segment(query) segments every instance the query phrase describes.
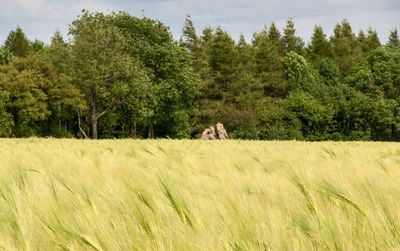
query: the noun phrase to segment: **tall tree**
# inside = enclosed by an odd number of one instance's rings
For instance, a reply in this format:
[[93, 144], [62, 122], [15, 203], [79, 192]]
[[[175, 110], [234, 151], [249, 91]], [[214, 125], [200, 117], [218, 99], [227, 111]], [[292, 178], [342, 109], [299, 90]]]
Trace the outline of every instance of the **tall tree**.
[[327, 38], [321, 26], [316, 26], [315, 25], [313, 34], [311, 38], [311, 41], [308, 47], [308, 53], [312, 60], [320, 59], [324, 58], [328, 58], [332, 57], [332, 47]]
[[269, 42], [273, 44], [273, 45], [281, 54], [283, 53], [283, 49], [282, 36], [280, 30], [277, 28], [275, 23], [273, 22], [272, 22], [268, 29], [267, 34]]
[[210, 27], [205, 27], [199, 39], [200, 40], [199, 53], [197, 61], [198, 61], [198, 68], [195, 67], [195, 72], [199, 75], [201, 82], [200, 89], [201, 87], [201, 93], [200, 91], [202, 97], [211, 97], [213, 92], [210, 87], [212, 86], [214, 82], [213, 77], [211, 73], [210, 62], [210, 58], [211, 54], [210, 52], [211, 46], [211, 42], [214, 36], [213, 31]]
[[65, 42], [60, 32], [56, 31], [51, 39], [51, 44], [46, 49], [43, 54], [47, 61], [54, 65], [54, 66], [58, 73], [70, 74], [72, 70], [72, 63], [71, 46]]
[[371, 28], [369, 28], [366, 36], [361, 30], [358, 37], [358, 41], [360, 45], [362, 52], [366, 55], [373, 50], [374, 50], [380, 47], [381, 45], [377, 32]]
[[6, 39], [4, 47], [10, 51], [16, 56], [20, 57], [24, 57], [27, 56], [30, 51], [31, 50], [29, 41], [26, 36], [22, 29], [18, 26], [15, 31], [11, 31]]
[[78, 107], [84, 106], [81, 96], [77, 88], [72, 85], [70, 77], [64, 74], [59, 74], [51, 64], [35, 54], [32, 54], [24, 58], [17, 58], [10, 64], [1, 68], [0, 77], [0, 89], [6, 90], [9, 94], [9, 101], [7, 104], [7, 108], [12, 115], [16, 126], [14, 132], [15, 136], [30, 136], [34, 135], [41, 136], [64, 136], [73, 136], [74, 124], [71, 118]]
[[8, 93], [4, 91], [0, 91], [0, 137], [8, 137], [12, 136], [12, 130], [14, 126], [14, 122], [13, 122], [11, 114], [7, 111], [7, 104], [9, 101], [9, 95]]
[[12, 64], [2, 68], [0, 74], [0, 88], [8, 92], [10, 100], [7, 104], [8, 108], [14, 119], [16, 127], [14, 133], [17, 136], [30, 136], [39, 135], [39, 130], [38, 123], [45, 121], [51, 113], [47, 103], [47, 96], [45, 91], [45, 87], [48, 83], [48, 79], [42, 74], [32, 69], [27, 69], [21, 64], [24, 64], [24, 58], [19, 58], [12, 61]]
[[353, 32], [350, 24], [346, 18], [339, 23], [335, 26], [334, 31], [334, 35], [330, 37], [330, 41], [333, 47], [334, 59], [341, 73], [344, 77], [348, 75], [351, 70], [351, 66], [355, 64], [359, 60], [360, 56], [360, 50], [359, 50], [357, 38]]
[[34, 52], [38, 53], [42, 52], [45, 48], [46, 46], [44, 42], [37, 39], [36, 39], [32, 42], [30, 42], [30, 47]]
[[129, 91], [132, 82], [137, 83], [146, 78], [145, 72], [137, 61], [127, 54], [128, 42], [120, 30], [108, 22], [109, 17], [99, 13], [91, 14], [85, 11], [80, 18], [74, 21], [70, 27], [70, 33], [74, 38], [74, 42], [72, 47], [72, 51], [74, 66], [74, 72], [77, 85], [85, 96], [89, 111], [92, 139], [98, 139], [98, 123], [101, 118], [115, 106], [121, 103]]
[[390, 31], [390, 33], [389, 38], [387, 44], [388, 47], [391, 47], [396, 48], [400, 47], [400, 41], [398, 32], [397, 28], [395, 28]]
[[148, 137], [160, 136], [179, 137], [186, 137], [190, 134], [189, 117], [193, 104], [194, 97], [198, 94], [198, 82], [191, 63], [190, 53], [175, 42], [169, 29], [159, 21], [147, 18], [139, 18], [133, 17], [126, 13], [119, 13], [109, 16], [111, 23], [117, 27], [124, 35], [127, 39], [129, 47], [128, 53], [132, 57], [137, 58], [147, 73], [150, 77], [151, 95], [151, 105], [147, 114], [147, 118], [142, 122], [147, 125]]
[[[277, 40], [269, 40], [278, 37], [276, 36], [269, 36], [267, 26], [263, 31], [254, 34], [252, 42], [254, 53], [255, 74], [258, 80], [264, 87], [264, 94], [268, 96], [280, 97], [285, 95], [287, 88], [287, 83], [283, 76], [283, 61], [279, 46], [279, 42], [277, 45]], [[275, 30], [274, 28], [269, 30]]]
[[185, 20], [185, 22], [184, 26], [182, 30], [182, 34], [179, 43], [182, 47], [186, 48], [190, 53], [192, 60], [192, 65], [195, 71], [198, 72], [200, 71], [203, 64], [204, 64], [201, 53], [201, 39], [197, 36], [196, 31], [190, 16], [188, 15]]
[[285, 53], [292, 51], [296, 52], [298, 54], [303, 55], [304, 46], [304, 42], [303, 41], [300, 37], [296, 36], [296, 31], [294, 21], [290, 18], [287, 22], [286, 26], [283, 31], [283, 35], [282, 40], [284, 48]]
[[191, 52], [194, 54], [196, 54], [199, 45], [199, 41], [195, 28], [191, 19], [190, 15], [187, 15], [186, 17], [184, 26], [182, 30], [182, 34], [180, 40], [180, 45], [186, 48]]
[[235, 42], [227, 32], [218, 27], [216, 30], [210, 45], [210, 66], [213, 72], [214, 84], [213, 88], [215, 92], [214, 94], [216, 98], [220, 98], [222, 102], [224, 102], [233, 99], [230, 92], [233, 85], [237, 79], [238, 59], [239, 61], [238, 52], [235, 46]]

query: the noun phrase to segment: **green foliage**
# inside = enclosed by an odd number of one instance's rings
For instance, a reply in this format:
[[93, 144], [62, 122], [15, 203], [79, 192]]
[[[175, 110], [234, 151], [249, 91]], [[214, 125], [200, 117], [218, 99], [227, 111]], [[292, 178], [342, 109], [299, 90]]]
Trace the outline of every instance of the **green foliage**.
[[333, 114], [334, 112], [332, 107], [323, 105], [316, 99], [308, 93], [303, 91], [297, 91], [289, 94], [287, 98], [283, 101], [283, 105], [286, 110], [292, 114], [299, 120], [301, 121], [301, 131], [304, 138], [310, 140], [325, 140], [329, 138], [328, 135], [330, 132]]
[[45, 48], [46, 46], [43, 41], [41, 41], [37, 39], [34, 40], [34, 41], [30, 43], [30, 46], [33, 51], [37, 53], [38, 53], [42, 52]]
[[307, 62], [305, 58], [293, 51], [291, 51], [285, 55], [284, 60], [284, 75], [288, 83], [290, 90], [301, 89], [308, 89], [313, 85], [315, 81], [313, 73]]
[[340, 73], [338, 68], [332, 59], [328, 58], [324, 58], [322, 59], [316, 59], [312, 65], [313, 69], [317, 72], [320, 78], [322, 83], [326, 85], [334, 85], [338, 83], [340, 78]]
[[24, 57], [27, 56], [31, 49], [30, 44], [27, 38], [21, 28], [18, 26], [15, 31], [11, 31], [8, 36], [5, 42], [4, 47], [14, 54], [13, 55], [20, 57]]
[[298, 54], [302, 55], [304, 52], [304, 43], [302, 39], [300, 37], [296, 36], [296, 30], [294, 25], [294, 21], [290, 18], [287, 22], [285, 29], [283, 31], [282, 42], [284, 47], [284, 51], [285, 53], [292, 52], [292, 51], [297, 53]]
[[393, 99], [397, 98], [399, 94], [400, 80], [400, 54], [399, 50], [388, 47], [386, 48], [381, 48], [371, 52], [366, 59], [361, 62], [358, 66], [353, 69], [353, 73], [348, 78], [348, 82], [353, 86], [362, 92], [387, 97], [385, 98]]
[[278, 100], [270, 98], [266, 98], [259, 101], [257, 112], [259, 117], [258, 124], [259, 131], [258, 134], [261, 139], [272, 140], [276, 139], [279, 140], [295, 139], [302, 140], [303, 136], [301, 130], [302, 122], [291, 113], [286, 110], [282, 103], [285, 101], [281, 100]]
[[11, 114], [7, 112], [7, 108], [6, 106], [9, 101], [9, 95], [8, 93], [4, 91], [0, 91], [0, 137], [8, 137], [12, 136], [12, 130], [14, 126], [14, 122], [13, 122]]
[[264, 89], [264, 93], [268, 96], [281, 97], [285, 95], [288, 87], [287, 81], [284, 77], [284, 61], [281, 56], [282, 46], [280, 42], [280, 34], [273, 23], [267, 32], [266, 28], [261, 33], [255, 33], [253, 39], [254, 61], [254, 68], [255, 76], [262, 85]]
[[365, 54], [367, 54], [372, 51], [382, 46], [381, 45], [381, 44], [376, 31], [371, 28], [369, 28], [367, 32], [367, 36], [366, 37], [362, 31], [361, 31], [358, 37], [358, 42], [362, 52]]
[[219, 26], [216, 30], [210, 43], [209, 58], [209, 64], [213, 80], [213, 84], [208, 87], [212, 89], [214, 98], [223, 100], [221, 102], [231, 101], [230, 91], [237, 80], [238, 76], [238, 52], [236, 49], [234, 40], [230, 36], [227, 32], [222, 30]]
[[199, 48], [199, 40], [197, 36], [196, 31], [190, 16], [188, 15], [185, 20], [185, 22], [184, 26], [182, 30], [182, 35], [180, 39], [180, 45], [187, 49], [195, 56]]
[[[53, 132], [47, 127], [45, 122], [51, 123], [53, 116], [58, 116], [59, 121], [63, 122], [71, 116], [71, 110], [83, 106], [80, 95], [78, 90], [71, 85], [71, 80], [68, 76], [57, 74], [51, 65], [33, 56], [29, 56], [25, 58], [17, 58], [9, 65], [0, 68], [0, 87], [9, 93], [10, 101], [7, 105], [14, 119], [16, 127], [15, 136], [49, 135]], [[43, 128], [44, 132], [40, 132]]]
[[10, 63], [13, 58], [13, 54], [7, 49], [0, 48], [0, 65], [5, 65]]
[[[60, 32], [56, 31], [49, 46], [38, 40], [29, 41], [20, 27], [11, 32], [0, 51], [0, 136], [32, 136], [118, 138], [126, 137], [139, 138], [167, 137], [174, 138], [199, 137], [203, 130], [213, 124], [223, 122], [231, 138], [254, 139], [345, 140], [400, 140], [400, 116], [399, 112], [400, 68], [399, 39], [397, 29], [392, 30], [386, 45], [382, 45], [374, 28], [354, 34], [349, 22], [345, 19], [337, 24], [332, 35], [328, 38], [321, 26], [315, 26], [311, 39], [306, 49], [302, 38], [297, 36], [294, 21], [290, 18], [281, 33], [274, 22], [254, 34], [250, 43], [242, 34], [236, 42], [222, 27], [205, 27], [199, 36], [190, 15], [186, 17], [179, 42], [174, 39], [168, 27], [159, 21], [145, 17], [134, 17], [125, 12], [109, 13], [91, 13], [84, 10], [69, 27], [70, 41], [64, 40]], [[148, 226], [140, 210], [136, 212], [144, 227]], [[305, 223], [300, 217], [293, 217], [302, 227]]]
[[397, 48], [399, 48], [400, 46], [400, 41], [398, 32], [396, 28], [395, 28], [391, 30], [387, 44], [388, 47]]
[[312, 60], [327, 58], [331, 58], [333, 55], [332, 46], [329, 42], [321, 26], [315, 26], [313, 36], [312, 34], [310, 45], [309, 43], [308, 49], [308, 53]]
[[333, 48], [333, 57], [337, 65], [340, 70], [342, 76], [346, 77], [350, 72], [352, 64], [353, 65], [356, 63], [360, 56], [360, 51], [358, 47], [358, 43], [357, 38], [353, 32], [350, 23], [345, 18], [342, 22], [337, 24], [334, 29], [334, 35], [330, 38], [330, 42]]
[[86, 101], [89, 107], [89, 111], [91, 122], [91, 126], [92, 138], [98, 138], [98, 120], [113, 107], [122, 103], [126, 100], [133, 109], [134, 103], [129, 101], [137, 92], [137, 86], [148, 81], [146, 73], [140, 63], [129, 55], [128, 50], [129, 41], [117, 27], [109, 24], [109, 17], [99, 13], [91, 14], [85, 11], [80, 18], [74, 21], [70, 29], [70, 34], [74, 36], [74, 42], [72, 48], [72, 56], [76, 85], [86, 97]]
[[47, 79], [37, 71], [30, 69], [23, 69], [23, 67], [19, 68], [21, 61], [15, 60], [13, 65], [1, 69], [0, 76], [0, 86], [8, 92], [10, 93], [10, 103], [8, 103], [9, 108], [15, 119], [17, 129], [16, 136], [31, 136], [37, 134], [37, 130], [33, 126], [34, 123], [46, 120], [50, 113], [47, 104], [47, 97], [44, 90], [45, 86], [49, 84]]
[[329, 102], [334, 105], [335, 112], [333, 117], [334, 123], [334, 132], [332, 135], [332, 139], [352, 140], [370, 140], [373, 120], [373, 115], [376, 111], [376, 107], [373, 99], [362, 93], [346, 85], [338, 85], [337, 87], [331, 90], [331, 99]]

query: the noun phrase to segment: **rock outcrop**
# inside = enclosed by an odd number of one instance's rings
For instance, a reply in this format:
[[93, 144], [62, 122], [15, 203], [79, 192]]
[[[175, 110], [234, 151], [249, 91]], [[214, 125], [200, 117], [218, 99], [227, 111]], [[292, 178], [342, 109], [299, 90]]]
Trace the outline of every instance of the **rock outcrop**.
[[225, 140], [229, 138], [227, 133], [222, 123], [217, 123], [215, 127], [214, 126], [210, 126], [210, 128], [205, 129], [202, 134], [201, 139], [204, 140]]

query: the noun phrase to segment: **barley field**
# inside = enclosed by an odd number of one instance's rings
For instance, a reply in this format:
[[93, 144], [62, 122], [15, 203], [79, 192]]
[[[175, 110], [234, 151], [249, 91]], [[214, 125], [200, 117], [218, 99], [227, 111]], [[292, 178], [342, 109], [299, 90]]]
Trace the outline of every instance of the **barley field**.
[[0, 143], [0, 250], [363, 250], [400, 250], [400, 143], [345, 142], [329, 142], [311, 143], [291, 141], [274, 142], [246, 141], [225, 141], [221, 142], [164, 140], [113, 140], [95, 141], [40, 139], [2, 139]]

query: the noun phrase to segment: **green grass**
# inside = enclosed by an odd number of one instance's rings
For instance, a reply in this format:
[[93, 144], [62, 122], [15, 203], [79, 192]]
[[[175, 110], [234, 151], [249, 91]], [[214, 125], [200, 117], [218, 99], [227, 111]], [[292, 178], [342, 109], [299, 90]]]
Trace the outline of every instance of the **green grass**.
[[114, 140], [96, 141], [41, 139], [0, 139], [0, 250], [285, 250], [400, 250], [400, 143], [351, 142], [347, 143], [331, 142], [314, 143], [296, 142], [225, 141], [221, 142], [160, 140], [152, 141]]

